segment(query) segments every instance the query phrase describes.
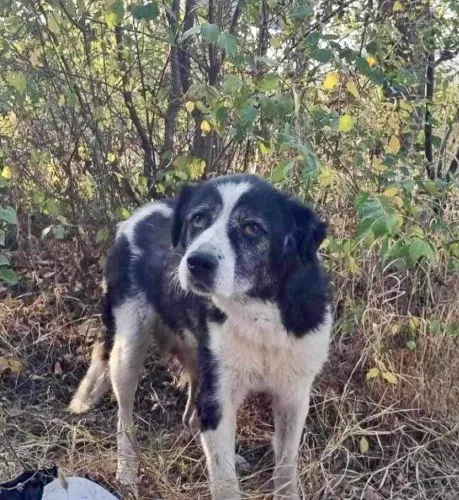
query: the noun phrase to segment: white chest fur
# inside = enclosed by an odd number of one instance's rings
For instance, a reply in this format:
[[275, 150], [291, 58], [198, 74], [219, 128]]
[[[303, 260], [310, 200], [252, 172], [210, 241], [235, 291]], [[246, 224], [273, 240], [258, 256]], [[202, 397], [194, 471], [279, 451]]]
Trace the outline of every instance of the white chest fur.
[[232, 378], [231, 384], [245, 391], [267, 391], [273, 393], [286, 390], [297, 381], [303, 379], [313, 379], [321, 369], [327, 357], [331, 326], [331, 315], [327, 313], [325, 321], [317, 330], [307, 333], [299, 339], [286, 331], [282, 324], [279, 310], [274, 304], [258, 301], [251, 301], [243, 304], [230, 299], [217, 299], [215, 304], [227, 314], [227, 319], [223, 325], [212, 325], [210, 332], [210, 347], [221, 368], [220, 376]]

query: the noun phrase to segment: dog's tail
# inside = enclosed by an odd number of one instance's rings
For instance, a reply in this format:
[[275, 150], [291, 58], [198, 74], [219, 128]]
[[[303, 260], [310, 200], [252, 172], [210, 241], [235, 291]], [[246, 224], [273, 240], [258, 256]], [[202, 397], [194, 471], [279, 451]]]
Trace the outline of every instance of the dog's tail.
[[101, 399], [108, 391], [110, 387], [109, 366], [109, 355], [113, 341], [114, 331], [114, 321], [110, 298], [106, 290], [103, 299], [103, 320], [105, 328], [104, 337], [96, 342], [93, 349], [89, 368], [70, 403], [68, 408], [70, 412], [79, 414], [87, 411]]
[[103, 397], [110, 387], [110, 382], [108, 368], [108, 361], [104, 353], [104, 346], [102, 342], [97, 342], [93, 349], [90, 366], [85, 376], [81, 382], [75, 394], [70, 403], [68, 408], [70, 412], [79, 414], [87, 411]]

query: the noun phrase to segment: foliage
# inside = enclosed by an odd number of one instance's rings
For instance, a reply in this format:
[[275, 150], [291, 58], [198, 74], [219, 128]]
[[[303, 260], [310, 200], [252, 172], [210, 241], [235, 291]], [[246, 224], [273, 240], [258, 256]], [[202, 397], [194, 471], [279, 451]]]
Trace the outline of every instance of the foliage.
[[[0, 205], [0, 248], [5, 247], [6, 239], [6, 231], [8, 227], [15, 226], [17, 225], [17, 217], [15, 209], [8, 205], [4, 206]], [[0, 283], [4, 282], [8, 284], [13, 285], [17, 283], [17, 275], [10, 267], [10, 263], [8, 257], [2, 253], [0, 253]], [[4, 167], [0, 173], [0, 189], [7, 186], [10, 175], [10, 170]]]
[[[10, 188], [20, 210], [39, 212], [47, 217], [47, 232], [61, 239], [74, 232], [85, 235], [89, 226], [126, 217], [132, 208], [148, 198], [172, 194], [179, 183], [233, 170], [254, 170], [305, 199], [317, 201], [326, 211], [341, 203], [354, 207], [358, 227], [349, 239], [356, 268], [359, 253], [378, 248], [382, 259], [399, 267], [431, 266], [446, 258], [451, 268], [458, 269], [458, 228], [442, 216], [458, 195], [456, 180], [459, 153], [457, 56], [459, 51], [457, 3], [424, 0], [379, 2], [376, 8], [371, 0], [342, 2], [300, 0], [287, 5], [274, 1], [226, 3], [214, 0], [158, 3], [127, 0], [94, 1], [66, 0], [62, 2], [17, 0], [1, 7], [4, 29], [0, 37], [2, 67], [0, 112], [1, 162], [12, 177]], [[334, 253], [340, 241], [329, 240], [328, 252]]]

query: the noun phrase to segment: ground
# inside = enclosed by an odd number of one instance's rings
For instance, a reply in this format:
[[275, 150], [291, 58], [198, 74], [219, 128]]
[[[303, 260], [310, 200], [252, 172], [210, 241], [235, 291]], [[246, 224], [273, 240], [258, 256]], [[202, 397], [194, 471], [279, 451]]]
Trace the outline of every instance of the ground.
[[[358, 284], [346, 284], [338, 281], [335, 290], [336, 331], [330, 360], [316, 384], [301, 446], [299, 467], [304, 499], [357, 499], [368, 500], [397, 499], [451, 499], [459, 497], [459, 438], [455, 382], [457, 341], [448, 341], [435, 360], [427, 341], [423, 354], [427, 361], [401, 350], [394, 351], [393, 359], [403, 360], [406, 376], [397, 375], [398, 384], [389, 383], [380, 377], [367, 381], [370, 357], [387, 318], [374, 319], [370, 308], [360, 325], [369, 324], [373, 331], [365, 334], [349, 317], [345, 295], [368, 293]], [[101, 327], [98, 307], [103, 250], [91, 248], [82, 253], [74, 241], [34, 241], [25, 249], [11, 253], [11, 258], [21, 277], [20, 285], [12, 290], [0, 289], [0, 482], [11, 479], [26, 469], [58, 464], [66, 474], [88, 474], [124, 499], [131, 495], [115, 483], [116, 405], [109, 396], [85, 416], [71, 416], [65, 409], [87, 366], [91, 344]], [[205, 467], [200, 445], [182, 426], [181, 417], [186, 397], [177, 386], [173, 372], [164, 367], [152, 352], [138, 391], [135, 406], [141, 473], [138, 497], [142, 499], [185, 499], [208, 498]], [[239, 413], [238, 451], [251, 465], [251, 472], [240, 473], [247, 498], [268, 498], [270, 470], [274, 464], [270, 443], [272, 428], [268, 399], [259, 396], [249, 401]], [[411, 375], [406, 366], [418, 367], [422, 365], [425, 377]]]

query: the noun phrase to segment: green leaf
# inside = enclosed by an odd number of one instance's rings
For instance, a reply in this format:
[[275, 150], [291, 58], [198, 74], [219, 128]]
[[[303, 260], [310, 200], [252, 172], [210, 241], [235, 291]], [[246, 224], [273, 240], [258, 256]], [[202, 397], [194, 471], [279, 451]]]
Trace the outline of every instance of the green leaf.
[[156, 2], [150, 2], [144, 5], [138, 5], [132, 8], [132, 15], [135, 19], [142, 20], [150, 21], [154, 20], [158, 17], [160, 13], [159, 8]]
[[241, 120], [243, 124], [248, 125], [246, 124], [251, 124], [255, 119], [257, 115], [257, 109], [250, 105], [246, 105], [242, 110], [241, 115]]
[[99, 230], [98, 231], [96, 235], [96, 244], [99, 244], [106, 241], [108, 239], [109, 233], [108, 229], [107, 228], [103, 228]]
[[9, 284], [10, 285], [14, 285], [18, 283], [18, 279], [16, 273], [10, 269], [0, 268], [0, 280], [5, 282]]
[[17, 218], [16, 211], [10, 206], [8, 206], [5, 208], [0, 207], [0, 220], [2, 220], [10, 224], [17, 224]]
[[415, 341], [414, 340], [410, 340], [406, 342], [406, 347], [411, 350], [414, 351], [416, 349], [417, 345]]
[[385, 262], [390, 261], [396, 259], [405, 259], [405, 249], [406, 251], [405, 243], [406, 243], [404, 239], [398, 239], [395, 243], [388, 247], [387, 250], [383, 253], [382, 257]]
[[408, 251], [410, 256], [413, 261], [418, 261], [421, 257], [425, 257], [432, 261], [435, 257], [435, 253], [427, 241], [417, 238], [410, 243]]
[[276, 90], [277, 87], [280, 80], [279, 76], [275, 74], [271, 73], [272, 74], [268, 74], [259, 82], [258, 86], [260, 91], [263, 92], [268, 92]]
[[225, 51], [226, 55], [229, 59], [233, 58], [237, 52], [237, 40], [235, 36], [222, 32], [218, 39], [218, 45]]
[[182, 34], [181, 40], [182, 42], [193, 36], [194, 36], [200, 33], [202, 28], [200, 25], [196, 25], [198, 26], [194, 26]]
[[387, 216], [387, 218], [386, 225], [389, 233], [393, 236], [394, 236], [400, 224], [399, 218], [394, 214]]
[[217, 25], [206, 22], [204, 22], [201, 26], [201, 33], [204, 40], [207, 44], [215, 43], [219, 40], [220, 32], [220, 31]]
[[294, 166], [294, 162], [291, 160], [284, 160], [273, 170], [271, 176], [271, 180], [274, 182], [281, 182], [289, 172], [292, 168]]
[[361, 57], [357, 57], [355, 65], [357, 70], [364, 75], [367, 75], [371, 70], [370, 66], [365, 58]]
[[7, 257], [3, 255], [0, 255], [0, 266], [7, 266], [9, 265], [9, 261]]
[[366, 73], [366, 75], [369, 79], [369, 80], [378, 85], [383, 85], [385, 81], [385, 76], [383, 72], [379, 69], [369, 69], [371, 70]]
[[119, 25], [122, 21], [124, 17], [124, 4], [123, 0], [117, 0], [112, 4], [111, 9], [111, 11], [115, 14], [116, 18], [116, 25]]
[[224, 81], [224, 91], [227, 93], [232, 94], [238, 91], [242, 88], [243, 84], [243, 82], [240, 78], [235, 75], [226, 75]]
[[5, 244], [5, 236], [6, 234], [4, 230], [2, 229], [0, 229], [0, 246], [4, 246]]
[[329, 49], [316, 49], [311, 53], [311, 57], [315, 60], [323, 63], [327, 63], [333, 59], [333, 54], [331, 50]]
[[291, 16], [296, 19], [303, 19], [307, 17], [309, 17], [313, 14], [313, 10], [311, 6], [310, 5], [306, 3], [302, 5], [298, 5], [293, 8], [291, 12]]
[[27, 79], [25, 74], [21, 72], [16, 72], [18, 73], [14, 73], [7, 76], [6, 79], [10, 85], [14, 87], [18, 92], [22, 94], [26, 92], [27, 86]]
[[371, 229], [375, 237], [379, 237], [384, 235], [387, 234], [388, 230], [387, 225], [387, 219], [385, 215], [378, 217], [371, 225]]

